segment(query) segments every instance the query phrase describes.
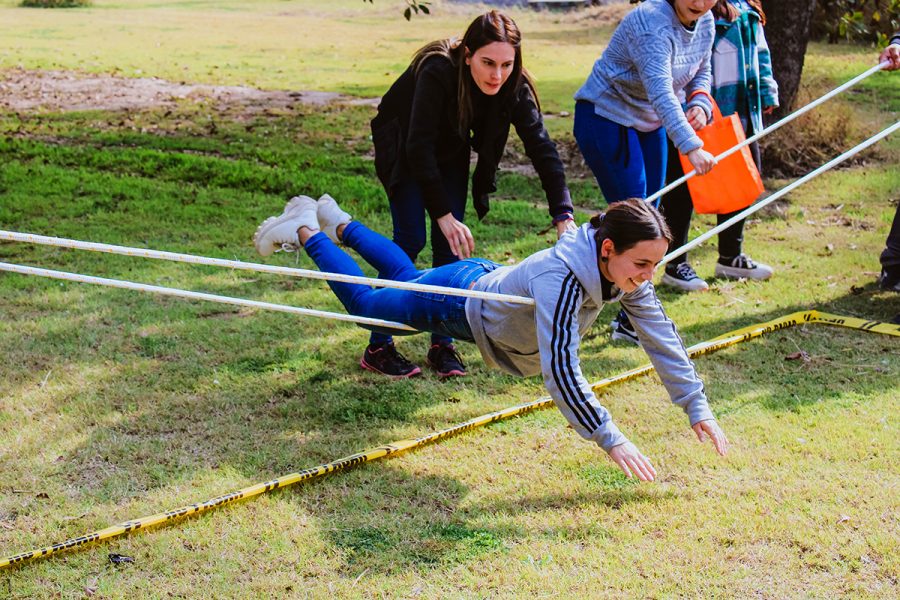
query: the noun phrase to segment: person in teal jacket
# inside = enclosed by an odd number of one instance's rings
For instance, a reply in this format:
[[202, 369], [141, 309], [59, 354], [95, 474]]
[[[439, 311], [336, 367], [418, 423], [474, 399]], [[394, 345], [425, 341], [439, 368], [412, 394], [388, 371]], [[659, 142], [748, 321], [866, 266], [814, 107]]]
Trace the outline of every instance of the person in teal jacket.
[[[716, 20], [716, 32], [712, 55], [712, 94], [723, 115], [738, 114], [748, 138], [763, 129], [763, 114], [769, 114], [779, 105], [777, 84], [772, 74], [771, 57], [764, 33], [765, 15], [759, 0], [719, 0], [712, 10]], [[744, 221], [740, 221], [719, 234], [719, 258], [715, 267], [716, 277], [764, 280], [772, 276], [773, 270], [770, 266], [755, 262], [742, 251]], [[661, 206], [674, 237], [673, 250], [687, 242], [693, 208], [687, 186], [683, 185], [663, 197]], [[684, 255], [667, 265], [661, 283], [686, 291], [700, 291], [708, 289], [708, 284], [696, 274]], [[684, 175], [678, 156], [670, 151], [666, 181], [671, 182]], [[756, 165], [760, 168], [760, 153], [758, 145], [755, 141], [749, 146]], [[732, 217], [732, 213], [718, 216], [719, 224]]]

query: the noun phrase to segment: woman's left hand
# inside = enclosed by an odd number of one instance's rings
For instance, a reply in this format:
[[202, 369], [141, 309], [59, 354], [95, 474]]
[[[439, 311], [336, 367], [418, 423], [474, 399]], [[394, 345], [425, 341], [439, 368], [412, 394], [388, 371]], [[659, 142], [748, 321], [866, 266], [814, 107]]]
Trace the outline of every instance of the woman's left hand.
[[708, 122], [705, 111], [700, 106], [693, 106], [684, 113], [688, 121], [688, 122], [695, 131], [699, 130], [706, 126]]
[[715, 419], [710, 419], [701, 421], [693, 425], [692, 427], [700, 442], [705, 442], [707, 437], [711, 438], [717, 452], [722, 456], [726, 456], [729, 445], [726, 435]]
[[568, 231], [576, 231], [578, 227], [574, 219], [567, 219], [567, 220], [556, 222], [556, 227], [558, 239], [565, 233]]

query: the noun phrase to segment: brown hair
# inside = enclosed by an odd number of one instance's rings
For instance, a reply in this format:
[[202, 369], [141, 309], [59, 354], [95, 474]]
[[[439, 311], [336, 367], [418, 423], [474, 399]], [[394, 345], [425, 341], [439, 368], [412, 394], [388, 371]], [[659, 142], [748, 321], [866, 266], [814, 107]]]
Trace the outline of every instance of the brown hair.
[[[716, 18], [720, 19], [724, 19], [730, 22], [735, 21], [740, 15], [739, 9], [732, 4], [729, 0], [718, 0], [712, 9]], [[747, 0], [747, 2], [760, 16], [760, 24], [766, 25], [766, 16], [760, 0]]]
[[521, 50], [521, 33], [513, 19], [498, 10], [492, 10], [478, 17], [470, 24], [461, 40], [454, 38], [435, 41], [428, 44], [417, 51], [412, 60], [413, 71], [417, 73], [426, 59], [436, 55], [446, 57], [458, 70], [458, 118], [459, 132], [464, 138], [467, 134], [473, 118], [472, 88], [474, 84], [469, 67], [465, 61], [467, 50], [470, 56], [484, 46], [496, 42], [509, 43], [515, 50], [514, 64], [511, 74], [499, 92], [503, 102], [511, 102], [523, 83], [528, 86], [540, 110], [538, 97], [531, 75], [524, 69]]
[[593, 217], [590, 222], [591, 226], [596, 230], [594, 234], [596, 240], [598, 255], [603, 240], [610, 239], [613, 243], [616, 253], [625, 252], [640, 242], [664, 238], [671, 244], [673, 237], [665, 220], [661, 213], [651, 204], [640, 198], [632, 198], [614, 203], [604, 212]]

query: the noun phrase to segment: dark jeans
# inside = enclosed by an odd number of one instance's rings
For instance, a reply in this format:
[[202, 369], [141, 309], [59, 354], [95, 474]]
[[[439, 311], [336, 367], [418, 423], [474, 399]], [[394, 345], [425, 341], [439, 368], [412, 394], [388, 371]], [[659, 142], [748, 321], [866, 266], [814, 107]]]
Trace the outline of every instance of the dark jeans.
[[[442, 294], [386, 288], [375, 288], [365, 285], [329, 281], [328, 284], [350, 314], [399, 322], [436, 335], [474, 341], [465, 313], [466, 298]], [[485, 259], [471, 258], [428, 270], [419, 270], [400, 247], [356, 221], [351, 221], [343, 231], [343, 243], [357, 252], [386, 279], [466, 289], [481, 276], [501, 266]], [[305, 249], [321, 271], [362, 276], [363, 272], [356, 262], [320, 231], [306, 242]], [[388, 335], [412, 335], [407, 331], [362, 325], [362, 327]]]
[[[693, 206], [686, 182], [662, 197], [661, 209], [671, 230], [674, 239], [669, 248], [670, 252], [686, 244], [688, 239], [693, 210]], [[742, 253], [743, 232], [745, 220], [741, 220], [725, 230], [718, 235], [718, 248], [720, 257], [734, 257]], [[669, 159], [667, 167], [666, 184], [671, 183], [685, 174], [674, 146], [669, 142]], [[756, 166], [760, 169], [760, 152], [758, 144], [755, 142], [749, 145]], [[717, 215], [717, 223], [721, 224], [739, 212], [735, 211], [729, 214]], [[687, 253], [672, 260], [672, 267], [687, 261]]]
[[900, 277], [900, 204], [898, 204], [889, 234], [886, 241], [886, 246], [880, 257], [881, 264], [886, 274], [891, 278]]
[[592, 103], [579, 100], [576, 104], [573, 132], [586, 164], [590, 167], [607, 202], [611, 203], [631, 198], [645, 198], [663, 187], [667, 158], [666, 134], [662, 127], [650, 132], [642, 132], [618, 124], [596, 114]]
[[[389, 196], [393, 225], [393, 241], [413, 263], [426, 245], [426, 220], [427, 214], [421, 189], [418, 183], [412, 180], [405, 180], [394, 186]], [[451, 212], [458, 221], [464, 222], [468, 185], [468, 165], [456, 167], [446, 167], [442, 173], [444, 191], [451, 204]], [[437, 267], [447, 265], [459, 260], [450, 250], [449, 244], [434, 219], [430, 219], [431, 228], [432, 266]], [[391, 341], [391, 336], [374, 331], [370, 337], [370, 344], [383, 344]], [[432, 344], [452, 344], [452, 337], [434, 334], [431, 340]], [[380, 271], [379, 278], [390, 278]]]

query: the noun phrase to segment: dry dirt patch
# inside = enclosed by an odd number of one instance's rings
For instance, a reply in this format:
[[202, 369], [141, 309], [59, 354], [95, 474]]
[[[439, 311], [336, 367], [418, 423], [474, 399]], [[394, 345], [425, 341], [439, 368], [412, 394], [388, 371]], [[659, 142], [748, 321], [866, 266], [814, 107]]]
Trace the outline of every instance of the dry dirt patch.
[[266, 91], [244, 86], [220, 86], [171, 82], [156, 78], [129, 78], [108, 74], [92, 74], [67, 71], [44, 71], [13, 69], [0, 72], [0, 112], [56, 112], [98, 110], [128, 110], [170, 106], [186, 100], [205, 101], [244, 108], [249, 112], [271, 108], [288, 107], [297, 103], [322, 105], [332, 102], [371, 103], [371, 100], [352, 99], [336, 93], [309, 91]]

